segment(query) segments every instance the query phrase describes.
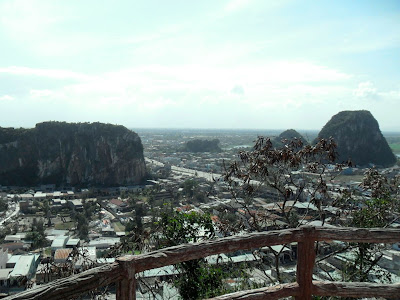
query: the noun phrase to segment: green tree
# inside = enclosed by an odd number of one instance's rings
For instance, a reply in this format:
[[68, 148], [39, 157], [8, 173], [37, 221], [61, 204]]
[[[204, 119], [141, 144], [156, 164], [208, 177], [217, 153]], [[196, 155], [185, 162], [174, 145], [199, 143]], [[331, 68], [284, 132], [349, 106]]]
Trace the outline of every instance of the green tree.
[[132, 232], [135, 228], [135, 222], [134, 222], [130, 220], [125, 224], [125, 231], [129, 233], [130, 232]]
[[33, 206], [37, 208], [41, 207], [40, 206], [40, 202], [39, 201], [35, 199], [33, 202]]
[[49, 242], [48, 241], [45, 234], [44, 229], [43, 222], [41, 221], [37, 221], [34, 217], [32, 224], [31, 231], [26, 235], [26, 239], [32, 241], [32, 246], [30, 246], [34, 249], [41, 248], [47, 246]]
[[43, 205], [43, 210], [44, 214], [47, 218], [48, 219], [47, 226], [51, 226], [51, 210], [48, 200], [44, 200]]
[[[391, 181], [380, 173], [375, 169], [369, 169], [365, 174], [361, 187], [371, 192], [371, 198], [358, 198], [351, 201], [358, 203], [356, 206], [352, 206], [351, 215], [349, 226], [363, 228], [386, 227], [395, 220], [392, 213], [399, 213], [399, 201], [394, 196], [398, 191], [398, 178], [395, 178]], [[343, 275], [345, 281], [360, 281], [362, 282], [371, 280], [370, 274], [373, 273], [381, 282], [391, 281], [391, 277], [390, 273], [378, 267], [379, 260], [383, 257], [382, 246], [378, 244], [366, 243], [358, 243], [352, 246], [355, 246], [353, 259], [346, 263]]]
[[183, 192], [186, 196], [191, 197], [193, 197], [195, 193], [197, 186], [198, 185], [196, 181], [191, 179], [188, 179], [184, 181], [183, 186]]
[[[215, 234], [211, 218], [207, 213], [203, 215], [195, 212], [185, 213], [174, 211], [162, 214], [160, 223], [159, 223], [162, 235], [160, 243], [164, 247], [174, 246], [184, 243], [197, 242], [201, 240], [210, 239], [214, 238]], [[223, 293], [223, 284], [222, 280], [224, 276], [222, 269], [214, 266], [208, 265], [204, 259], [198, 259], [181, 263], [176, 266], [182, 275], [174, 282], [180, 293], [182, 299], [201, 299], [215, 296], [219, 294]]]
[[[339, 200], [341, 206], [350, 212], [349, 222], [344, 225], [362, 228], [387, 227], [396, 220], [394, 213], [399, 215], [399, 201], [396, 197], [399, 192], [399, 177], [390, 180], [381, 174], [375, 169], [370, 169], [365, 172], [363, 181], [360, 187], [371, 192], [371, 197], [355, 197], [350, 193], [346, 193], [345, 197]], [[386, 247], [380, 244], [366, 243], [350, 243], [346, 250], [352, 254], [344, 265], [341, 273], [342, 273], [342, 281], [359, 282], [375, 281], [375, 278], [384, 283], [391, 282], [392, 278], [391, 273], [378, 266], [378, 262], [383, 256], [382, 250]], [[340, 297], [313, 297], [316, 299], [334, 299], [349, 300], [354, 298]]]
[[8, 204], [6, 200], [2, 198], [0, 200], [0, 212], [6, 211], [8, 208]]
[[75, 218], [76, 218], [78, 234], [78, 237], [83, 240], [88, 240], [89, 227], [88, 223], [88, 219], [86, 218], [84, 213], [77, 213]]
[[96, 209], [96, 204], [93, 202], [88, 201], [85, 199], [83, 199], [83, 210], [85, 217], [89, 220], [91, 220]]
[[136, 202], [134, 207], [135, 209], [135, 221], [137, 234], [139, 234], [140, 235], [143, 231], [143, 225], [142, 218], [145, 214], [145, 210], [143, 204], [138, 204]]

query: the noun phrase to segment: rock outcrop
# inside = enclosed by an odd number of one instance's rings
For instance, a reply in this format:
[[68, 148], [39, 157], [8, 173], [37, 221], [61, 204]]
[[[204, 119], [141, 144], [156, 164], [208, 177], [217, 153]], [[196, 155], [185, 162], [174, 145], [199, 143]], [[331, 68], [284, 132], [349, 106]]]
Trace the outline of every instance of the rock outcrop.
[[29, 129], [0, 128], [0, 185], [15, 185], [22, 186], [49, 183], [62, 184], [74, 186], [86, 185], [99, 186], [126, 185], [140, 183], [143, 179], [146, 172], [143, 154], [143, 147], [139, 136], [134, 132], [122, 126], [99, 123], [81, 123], [46, 122], [37, 124], [35, 128]]
[[288, 129], [283, 132], [277, 137], [274, 139], [273, 143], [274, 147], [282, 147], [283, 145], [282, 141], [285, 140], [291, 141], [292, 140], [297, 139], [302, 141], [303, 145], [305, 145], [309, 144], [307, 141], [300, 133], [293, 129]]
[[387, 167], [396, 163], [396, 159], [387, 142], [380, 130], [378, 122], [369, 111], [361, 110], [363, 111], [343, 111], [333, 116], [329, 122], [323, 127], [316, 139], [333, 137], [337, 144], [337, 150], [339, 154], [338, 161], [341, 162], [350, 159], [352, 163], [361, 166], [367, 166], [371, 164]]

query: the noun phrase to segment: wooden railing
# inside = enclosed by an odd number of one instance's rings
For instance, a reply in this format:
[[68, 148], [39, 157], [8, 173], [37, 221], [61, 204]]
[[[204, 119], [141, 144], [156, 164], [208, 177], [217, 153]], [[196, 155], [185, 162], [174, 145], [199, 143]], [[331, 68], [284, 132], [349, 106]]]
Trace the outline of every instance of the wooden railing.
[[227, 253], [242, 250], [249, 250], [267, 246], [287, 244], [293, 242], [298, 242], [297, 267], [297, 282], [278, 285], [271, 287], [238, 292], [217, 297], [212, 299], [278, 299], [282, 297], [294, 296], [298, 299], [311, 299], [311, 295], [326, 296], [371, 297], [379, 297], [394, 298], [400, 296], [400, 283], [392, 284], [381, 284], [357, 282], [312, 281], [312, 274], [315, 261], [315, 250], [314, 245], [316, 241], [330, 241], [335, 240], [349, 242], [374, 243], [394, 243], [400, 241], [400, 229], [378, 228], [374, 229], [313, 227], [305, 226], [298, 228], [264, 232], [205, 241], [197, 244], [186, 244], [162, 249], [152, 252], [135, 256], [125, 256], [118, 258], [117, 262], [92, 269], [82, 273], [54, 281], [6, 298], [4, 299], [68, 299], [113, 283], [117, 283], [117, 299], [135, 300], [136, 292], [136, 285], [135, 274], [148, 270], [220, 253]]

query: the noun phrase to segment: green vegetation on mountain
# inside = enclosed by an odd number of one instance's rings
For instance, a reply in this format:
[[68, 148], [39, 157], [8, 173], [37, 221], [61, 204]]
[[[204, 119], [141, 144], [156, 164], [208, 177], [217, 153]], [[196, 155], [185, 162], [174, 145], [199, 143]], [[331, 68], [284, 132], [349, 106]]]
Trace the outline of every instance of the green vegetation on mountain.
[[195, 139], [189, 141], [185, 144], [184, 151], [191, 152], [221, 152], [221, 149], [218, 145], [220, 141], [218, 139], [208, 140], [199, 139]]
[[19, 128], [20, 129], [10, 128], [4, 128], [0, 127], [0, 144], [9, 143], [17, 140], [24, 136], [28, 131], [29, 133], [29, 129]]
[[356, 165], [365, 166], [371, 164], [387, 167], [396, 163], [396, 159], [386, 140], [383, 136], [379, 128], [379, 124], [369, 111], [361, 110], [363, 111], [343, 111], [333, 116], [329, 122], [323, 127], [315, 142], [322, 138], [326, 139], [332, 137], [337, 144], [338, 158], [338, 162], [350, 160]]

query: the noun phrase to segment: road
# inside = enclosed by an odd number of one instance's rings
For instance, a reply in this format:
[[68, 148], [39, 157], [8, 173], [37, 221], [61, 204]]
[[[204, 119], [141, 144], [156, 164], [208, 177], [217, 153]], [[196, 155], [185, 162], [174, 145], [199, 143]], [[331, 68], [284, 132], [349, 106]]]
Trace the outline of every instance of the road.
[[199, 177], [204, 178], [209, 181], [212, 182], [219, 179], [222, 175], [220, 174], [211, 173], [185, 168], [175, 166], [171, 166], [171, 169], [173, 172], [180, 173], [185, 175], [189, 175], [195, 177]]
[[158, 161], [153, 159], [145, 158], [145, 160], [148, 164], [149, 163], [156, 165], [160, 167], [164, 167], [164, 163]]
[[[211, 182], [218, 179], [223, 175], [219, 174], [211, 173], [185, 168], [171, 165], [171, 170], [176, 173], [180, 173], [183, 175], [189, 175], [189, 176], [205, 178], [207, 180]], [[146, 162], [162, 167], [164, 166], [164, 163], [158, 161], [153, 159], [145, 158]]]
[[9, 220], [13, 217], [17, 215], [19, 213], [20, 209], [19, 203], [16, 203], [15, 208], [11, 213], [9, 213], [9, 209], [6, 214], [6, 218], [1, 220], [0, 221], [0, 226], [2, 226], [5, 222]]

